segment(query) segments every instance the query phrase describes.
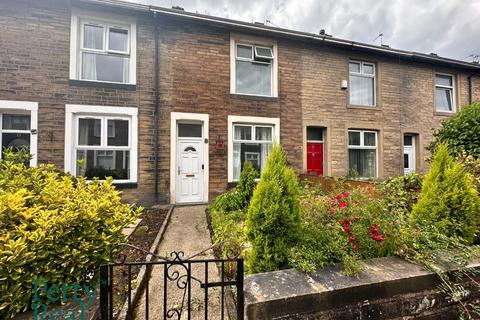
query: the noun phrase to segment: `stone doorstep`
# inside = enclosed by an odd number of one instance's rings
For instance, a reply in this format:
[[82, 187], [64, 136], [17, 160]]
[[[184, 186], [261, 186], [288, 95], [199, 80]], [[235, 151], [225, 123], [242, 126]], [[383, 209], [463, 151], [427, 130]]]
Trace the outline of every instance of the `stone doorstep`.
[[[422, 291], [435, 288], [437, 283], [437, 276], [419, 265], [410, 263], [398, 257], [386, 257], [363, 261], [366, 270], [357, 277], [350, 277], [342, 275], [340, 265], [325, 268], [310, 275], [295, 269], [284, 270], [250, 275], [245, 277], [245, 308], [248, 319], [269, 319], [286, 315], [307, 313], [311, 314], [342, 306], [363, 302], [367, 300], [382, 299], [396, 295]], [[468, 268], [480, 268], [480, 261], [473, 261]]]

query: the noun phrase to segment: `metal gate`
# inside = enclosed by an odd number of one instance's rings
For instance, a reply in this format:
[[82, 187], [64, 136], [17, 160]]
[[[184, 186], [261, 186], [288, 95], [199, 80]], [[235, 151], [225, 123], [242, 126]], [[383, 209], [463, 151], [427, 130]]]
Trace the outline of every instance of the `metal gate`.
[[[196, 290], [197, 296], [194, 301], [203, 300], [203, 308], [201, 319], [231, 319], [244, 320], [244, 294], [243, 290], [244, 262], [243, 258], [225, 259], [183, 259], [183, 252], [172, 252], [168, 260], [145, 262], [126, 262], [106, 264], [100, 267], [100, 314], [101, 320], [112, 320], [117, 318], [130, 319], [192, 319], [192, 287]], [[132, 268], [145, 267], [146, 277], [144, 284], [136, 288], [132, 288]], [[126, 300], [123, 313], [119, 315], [119, 311], [114, 309], [114, 296], [122, 290], [126, 290]], [[114, 279], [116, 272], [126, 273], [127, 283], [125, 288], [115, 288]], [[217, 305], [215, 310], [209, 310], [209, 299], [213, 298], [211, 292], [214, 287], [217, 299], [220, 294], [220, 310]], [[176, 296], [180, 298], [181, 303], [172, 305], [169, 297], [177, 290]], [[212, 268], [216, 268], [219, 274], [218, 279], [212, 279], [208, 276]], [[132, 291], [137, 291], [142, 294], [141, 298], [132, 299]], [[163, 290], [152, 290], [152, 279], [156, 281], [155, 285]], [[195, 276], [191, 273], [194, 269], [197, 274], [200, 269], [204, 276]], [[160, 277], [149, 276], [153, 269]], [[199, 290], [203, 291], [200, 299], [198, 295]], [[152, 312], [152, 303], [157, 304]], [[198, 319], [198, 309], [196, 313]], [[138, 293], [134, 296], [138, 297]]]

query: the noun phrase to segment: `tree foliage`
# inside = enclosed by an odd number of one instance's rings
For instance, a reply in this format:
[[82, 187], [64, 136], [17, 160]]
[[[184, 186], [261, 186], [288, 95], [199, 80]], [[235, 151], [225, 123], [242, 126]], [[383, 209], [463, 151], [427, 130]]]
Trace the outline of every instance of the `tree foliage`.
[[473, 181], [473, 177], [465, 169], [462, 164], [453, 158], [450, 154], [446, 144], [440, 144], [437, 148], [434, 154], [433, 161], [430, 169], [424, 180], [418, 202], [414, 205], [411, 213], [409, 219], [411, 225], [426, 231], [432, 227], [434, 227], [442, 234], [453, 237], [457, 236], [463, 238], [466, 243], [471, 243], [474, 239], [479, 226], [480, 216], [480, 200]]
[[442, 127], [438, 130], [434, 131], [434, 135], [435, 139], [428, 148], [432, 153], [436, 150], [437, 146], [442, 143], [447, 143], [449, 149], [452, 155], [457, 156], [464, 154], [476, 158], [480, 158], [480, 102], [475, 102], [465, 107], [458, 113], [442, 123]]
[[252, 246], [247, 265], [250, 272], [262, 272], [283, 269], [290, 266], [292, 248], [297, 241], [300, 221], [299, 210], [299, 188], [297, 178], [293, 170], [287, 166], [286, 155], [279, 144], [273, 146], [265, 167], [262, 172], [260, 181], [255, 190], [247, 214], [247, 237]]

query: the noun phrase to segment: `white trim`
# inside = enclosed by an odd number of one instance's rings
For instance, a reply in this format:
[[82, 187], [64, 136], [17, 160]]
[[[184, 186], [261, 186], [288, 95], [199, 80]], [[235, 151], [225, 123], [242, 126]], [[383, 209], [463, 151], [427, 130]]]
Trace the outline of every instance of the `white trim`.
[[[197, 121], [203, 123], [203, 137], [204, 141], [208, 141], [209, 137], [209, 114], [191, 113], [170, 112], [171, 119], [170, 130], [170, 201], [172, 204], [176, 203], [176, 176], [177, 142], [177, 123], [180, 121]], [[203, 189], [203, 202], [208, 202], [209, 194], [209, 143], [204, 143], [203, 153], [204, 151], [203, 162], [204, 166]]]
[[[270, 97], [278, 97], [278, 50], [276, 41], [266, 38], [243, 35], [231, 33], [230, 36], [230, 94], [237, 94], [253, 96]], [[271, 95], [244, 94], [236, 92], [236, 61], [237, 59], [236, 54], [237, 44], [248, 46], [252, 46], [252, 60], [254, 55], [255, 45], [264, 46], [272, 49], [273, 58], [270, 58], [272, 62], [266, 64], [272, 64], [272, 70]], [[245, 60], [249, 61], [251, 60], [239, 58], [241, 60]], [[255, 61], [255, 63], [261, 63], [263, 62]]]
[[228, 138], [228, 163], [227, 167], [228, 173], [228, 182], [234, 182], [233, 173], [233, 125], [237, 123], [242, 124], [256, 124], [273, 125], [273, 133], [272, 141], [280, 144], [280, 118], [259, 117], [247, 116], [240, 116], [228, 115], [228, 128], [227, 132]]
[[[136, 84], [136, 19], [133, 17], [107, 13], [94, 12], [76, 8], [72, 8], [71, 13], [70, 44], [70, 69], [69, 73], [70, 79], [95, 82], [119, 83], [122, 84], [122, 82], [116, 82], [93, 80], [89, 80], [81, 79], [81, 72], [80, 65], [81, 60], [79, 57], [83, 44], [83, 25], [91, 23], [100, 24], [104, 27], [104, 50], [97, 50], [87, 49], [93, 53], [94, 51], [128, 56], [129, 60], [128, 81], [124, 84]], [[108, 50], [108, 39], [109, 27], [117, 27], [122, 28], [128, 28], [129, 36], [129, 41], [128, 45], [129, 53]]]
[[[436, 72], [434, 81], [435, 85], [434, 99], [435, 107], [435, 111], [441, 113], [455, 113], [456, 111], [456, 103], [455, 76], [454, 74], [442, 73]], [[451, 89], [452, 91], [451, 97], [452, 101], [451, 100], [452, 106], [452, 110], [439, 110], [437, 109], [436, 100], [436, 90], [438, 86], [438, 88], [447, 89]], [[437, 85], [436, 80], [437, 75], [442, 76], [446, 76], [451, 77], [452, 81], [452, 85], [451, 86]]]
[[[75, 157], [73, 157], [73, 152], [75, 149], [76, 144], [74, 140], [76, 136], [74, 131], [77, 127], [75, 119], [77, 116], [88, 115], [98, 116], [99, 115], [116, 117], [117, 116], [123, 117], [127, 116], [130, 120], [129, 150], [130, 150], [130, 180], [115, 180], [114, 183], [126, 183], [137, 182], [138, 178], [138, 109], [131, 107], [120, 107], [100, 106], [67, 104], [65, 111], [65, 144], [64, 167], [65, 172], [69, 172], [75, 176]], [[94, 145], [91, 149], [96, 147]], [[107, 128], [102, 129], [107, 130]]]
[[[30, 134], [30, 152], [31, 156], [30, 165], [31, 167], [37, 166], [38, 160], [38, 149], [37, 145], [38, 141], [38, 102], [20, 101], [0, 100], [0, 111], [4, 110], [21, 111], [28, 111], [30, 115], [30, 130], [28, 131]], [[35, 130], [35, 134], [31, 133]], [[0, 124], [1, 129], [2, 124]]]

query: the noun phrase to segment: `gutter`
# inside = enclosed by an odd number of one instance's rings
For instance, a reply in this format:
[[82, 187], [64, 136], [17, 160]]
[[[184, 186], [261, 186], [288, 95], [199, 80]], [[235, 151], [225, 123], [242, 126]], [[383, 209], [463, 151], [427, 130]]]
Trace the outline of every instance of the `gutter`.
[[154, 172], [154, 195], [157, 202], [159, 193], [159, 130], [159, 116], [160, 104], [159, 71], [159, 35], [158, 24], [156, 20], [157, 16], [156, 12], [153, 12], [155, 27], [154, 34], [155, 32], [155, 66], [154, 70], [155, 74], [154, 78], [155, 88], [155, 95], [154, 118]]

